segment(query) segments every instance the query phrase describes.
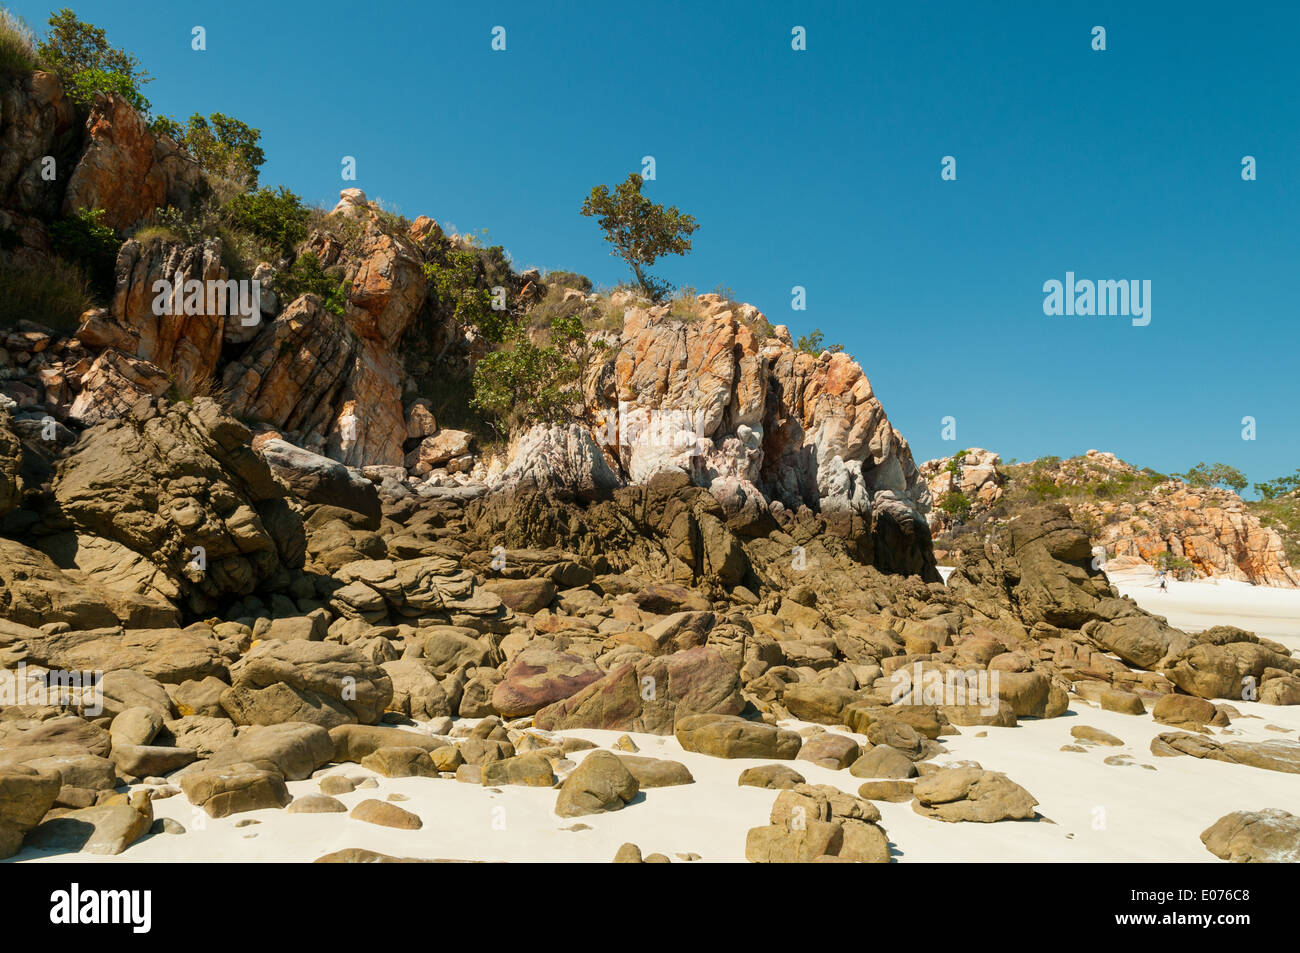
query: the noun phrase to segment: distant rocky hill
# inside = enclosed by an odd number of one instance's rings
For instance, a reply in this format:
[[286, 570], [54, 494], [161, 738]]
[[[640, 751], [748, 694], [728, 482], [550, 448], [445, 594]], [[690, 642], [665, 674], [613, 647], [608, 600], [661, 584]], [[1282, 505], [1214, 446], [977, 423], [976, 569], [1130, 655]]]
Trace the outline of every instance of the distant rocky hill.
[[1300, 588], [1300, 576], [1292, 563], [1294, 552], [1287, 525], [1274, 518], [1260, 503], [1248, 503], [1232, 491], [1218, 487], [1201, 487], [1132, 466], [1109, 453], [1092, 450], [1081, 456], [1065, 459], [1049, 458], [1006, 466], [994, 452], [972, 447], [951, 457], [927, 461], [919, 467], [936, 504], [929, 518], [939, 560], [951, 559], [977, 545], [1018, 513], [1049, 500], [1061, 500], [1108, 557], [1126, 557], [1202, 577], [1235, 579], [1261, 585]]

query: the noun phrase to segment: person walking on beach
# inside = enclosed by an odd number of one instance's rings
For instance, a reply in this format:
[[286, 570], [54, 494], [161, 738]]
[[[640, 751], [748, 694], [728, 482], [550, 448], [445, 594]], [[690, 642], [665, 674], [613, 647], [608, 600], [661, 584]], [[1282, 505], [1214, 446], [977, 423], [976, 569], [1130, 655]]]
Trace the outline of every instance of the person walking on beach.
[[1167, 592], [1167, 584], [1166, 571], [1161, 569], [1158, 576], [1159, 582], [1159, 588], [1161, 592]]

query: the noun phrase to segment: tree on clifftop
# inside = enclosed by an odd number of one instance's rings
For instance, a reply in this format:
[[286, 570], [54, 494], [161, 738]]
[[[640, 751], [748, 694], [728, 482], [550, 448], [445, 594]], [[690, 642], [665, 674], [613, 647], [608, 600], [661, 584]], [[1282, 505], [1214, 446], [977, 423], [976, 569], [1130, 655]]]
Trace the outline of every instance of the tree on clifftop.
[[38, 46], [38, 54], [44, 66], [60, 74], [69, 97], [82, 106], [89, 107], [98, 91], [119, 93], [139, 112], [147, 114], [152, 107], [140, 89], [152, 79], [132, 54], [110, 45], [103, 29], [79, 20], [72, 10], [65, 8], [50, 16], [47, 36]]
[[606, 238], [614, 247], [613, 252], [629, 264], [640, 288], [653, 299], [659, 300], [672, 286], [649, 275], [644, 271], [663, 255], [683, 255], [691, 250], [690, 236], [698, 227], [693, 217], [682, 213], [676, 208], [653, 203], [642, 194], [643, 179], [639, 174], [633, 173], [611, 193], [606, 185], [595, 186], [580, 210], [584, 216], [596, 216]]

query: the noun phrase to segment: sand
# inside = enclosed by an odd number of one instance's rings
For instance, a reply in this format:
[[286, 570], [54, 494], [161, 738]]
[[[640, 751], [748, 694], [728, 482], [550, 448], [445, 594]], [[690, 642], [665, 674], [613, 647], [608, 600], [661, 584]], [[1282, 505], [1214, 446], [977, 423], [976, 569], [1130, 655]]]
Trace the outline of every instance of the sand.
[[[398, 805], [421, 816], [424, 827], [416, 832], [382, 828], [339, 814], [312, 815], [262, 809], [215, 821], [191, 806], [182, 794], [154, 802], [155, 816], [177, 819], [188, 832], [147, 836], [116, 857], [24, 851], [14, 860], [40, 862], [222, 862], [309, 861], [338, 849], [358, 847], [398, 856], [509, 862], [609, 861], [623, 842], [634, 842], [646, 853], [698, 853], [702, 862], [741, 862], [748, 828], [765, 824], [777, 792], [736, 785], [742, 770], [766, 761], [719, 759], [683, 751], [675, 738], [633, 733], [641, 754], [683, 761], [695, 777], [695, 784], [646, 790], [621, 811], [575, 819], [558, 818], [553, 812], [556, 790], [519, 787], [488, 789], [447, 779], [386, 779], [353, 764], [327, 766], [312, 779], [288, 784], [294, 796], [317, 792], [321, 776], [377, 777], [378, 787], [339, 796], [349, 809], [363, 799], [405, 795]], [[969, 759], [1006, 774], [1037, 797], [1043, 821], [952, 824], [921, 817], [908, 804], [878, 803], [897, 860], [904, 862], [961, 861], [1141, 861], [1218, 862], [1202, 845], [1198, 835], [1226, 813], [1272, 807], [1295, 809], [1300, 800], [1300, 776], [1185, 757], [1155, 758], [1148, 749], [1152, 737], [1168, 729], [1149, 717], [1108, 713], [1076, 697], [1066, 717], [1022, 721], [1018, 728], [965, 727], [942, 742], [949, 751], [934, 760], [939, 764]], [[1175, 583], [1163, 594], [1136, 577], [1115, 582], [1140, 604], [1191, 630], [1226, 622], [1296, 644], [1300, 643], [1300, 593], [1231, 584]], [[1300, 708], [1233, 702], [1243, 716], [1215, 736], [1239, 740], [1296, 739], [1300, 734]], [[1076, 724], [1100, 728], [1122, 739], [1123, 747], [1091, 747], [1080, 753], [1061, 751]], [[861, 781], [847, 773], [795, 760], [788, 763], [810, 780], [856, 793]], [[609, 746], [622, 732], [588, 730], [563, 732]], [[1118, 754], [1126, 763], [1106, 764]]]

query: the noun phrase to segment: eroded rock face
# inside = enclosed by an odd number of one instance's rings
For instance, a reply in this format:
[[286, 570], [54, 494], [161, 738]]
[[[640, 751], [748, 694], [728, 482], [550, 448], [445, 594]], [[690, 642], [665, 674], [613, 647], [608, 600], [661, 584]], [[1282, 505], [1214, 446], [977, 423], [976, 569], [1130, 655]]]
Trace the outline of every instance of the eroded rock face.
[[59, 77], [52, 72], [36, 71], [5, 83], [0, 88], [0, 204], [26, 214], [51, 216], [58, 211], [61, 183], [48, 181], [41, 175], [44, 156], [54, 156], [60, 168], [65, 161], [71, 164], [79, 133], [74, 105], [65, 97]]
[[773, 501], [788, 510], [810, 507], [830, 531], [853, 540], [860, 556], [890, 570], [935, 576], [925, 515], [930, 499], [905, 440], [890, 425], [861, 368], [844, 354], [806, 355], [778, 337], [760, 339], [750, 326], [761, 326], [758, 312], [737, 315], [716, 296], [702, 295], [703, 319], [688, 323], [672, 320], [659, 309], [628, 308], [618, 345], [603, 364], [592, 368], [583, 387], [588, 427], [537, 428], [522, 437], [512, 464], [493, 483], [498, 489], [552, 492], [588, 499], [605, 495], [611, 483], [648, 485], [661, 475], [676, 474], [709, 491], [722, 507], [722, 520], [753, 529], [776, 522], [768, 511]]
[[[302, 566], [305, 543], [300, 519], [287, 508], [284, 488], [274, 480], [266, 463], [251, 450], [251, 434], [242, 424], [222, 414], [215, 403], [202, 399], [144, 418], [120, 418], [91, 429], [59, 463], [53, 490], [56, 510], [45, 519], [80, 536], [95, 537], [120, 545], [170, 583], [168, 589], [156, 584], [150, 595], [174, 600], [191, 612], [210, 611], [226, 599], [289, 583], [288, 571]], [[86, 565], [90, 579], [103, 579], [107, 588], [116, 581], [108, 566]], [[69, 556], [81, 568], [78, 550]]]
[[104, 223], [116, 229], [125, 229], [143, 220], [156, 209], [171, 205], [181, 209], [188, 209], [201, 182], [200, 167], [169, 138], [153, 136], [144, 119], [118, 94], [97, 94], [86, 125], [85, 147], [71, 175], [63, 201], [65, 215], [92, 209], [104, 209]]

